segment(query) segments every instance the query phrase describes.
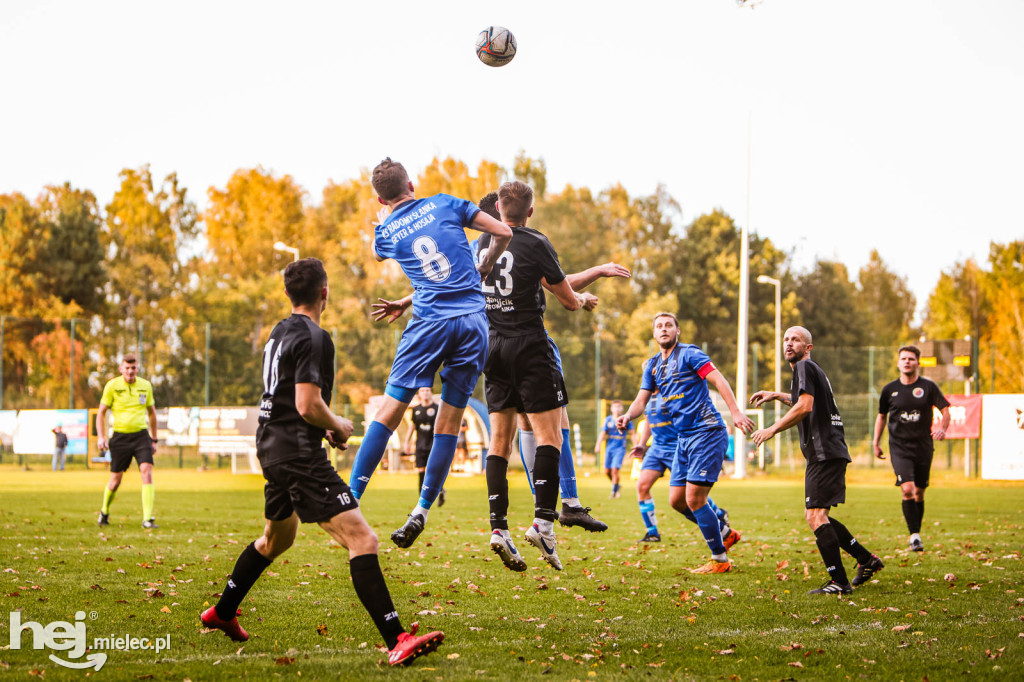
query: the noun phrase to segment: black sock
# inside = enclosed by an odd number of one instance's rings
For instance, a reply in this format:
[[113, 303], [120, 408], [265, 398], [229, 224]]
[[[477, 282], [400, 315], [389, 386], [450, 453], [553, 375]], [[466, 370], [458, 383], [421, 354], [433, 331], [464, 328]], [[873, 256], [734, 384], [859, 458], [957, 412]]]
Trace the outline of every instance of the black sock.
[[489, 455], [485, 461], [485, 474], [489, 498], [490, 524], [492, 530], [508, 530], [507, 515], [509, 505], [507, 472], [508, 468], [508, 461], [501, 457], [494, 455]]
[[833, 581], [846, 586], [849, 582], [842, 562], [839, 541], [835, 530], [830, 523], [825, 523], [817, 528], [814, 532], [816, 537], [816, 543], [830, 577]]
[[236, 617], [237, 609], [246, 595], [262, 573], [272, 562], [264, 557], [256, 550], [254, 543], [250, 543], [239, 555], [231, 575], [215, 608], [217, 616], [222, 620], [229, 621]]
[[382, 572], [377, 554], [363, 554], [350, 559], [350, 568], [354, 588], [360, 600], [384, 639], [388, 649], [393, 649], [398, 642], [398, 638], [404, 631], [394, 606]]
[[845, 526], [833, 517], [830, 517], [830, 524], [835, 530], [841, 548], [856, 559], [859, 564], [865, 564], [869, 562], [873, 555], [856, 540]]
[[919, 512], [918, 503], [911, 499], [902, 501], [902, 508], [909, 534], [920, 533], [921, 518]]
[[419, 486], [417, 492], [418, 493], [422, 490], [425, 474], [425, 470], [423, 471], [419, 471], [418, 474], [418, 480]]
[[924, 514], [924, 500], [916, 502], [917, 510], [918, 532], [920, 532], [920, 528], [923, 522]]
[[535, 493], [535, 518], [554, 521], [555, 517], [555, 509], [559, 493], [559, 474], [558, 470], [560, 454], [559, 448], [548, 445], [538, 446], [535, 459], [534, 477]]

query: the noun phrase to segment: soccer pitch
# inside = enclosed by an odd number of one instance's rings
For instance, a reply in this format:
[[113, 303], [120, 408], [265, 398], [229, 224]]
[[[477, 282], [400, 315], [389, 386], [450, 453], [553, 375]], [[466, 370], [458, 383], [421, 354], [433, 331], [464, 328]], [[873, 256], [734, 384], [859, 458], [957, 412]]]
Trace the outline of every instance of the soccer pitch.
[[[303, 526], [293, 548], [269, 568], [243, 604], [240, 621], [253, 637], [242, 646], [201, 627], [197, 614], [218, 595], [240, 550], [262, 531], [262, 479], [257, 476], [156, 469], [158, 531], [140, 529], [139, 475], [129, 472], [113, 506], [109, 529], [95, 523], [106, 471], [28, 471], [0, 468], [0, 604], [0, 670], [13, 679], [140, 679], [197, 680], [276, 677], [342, 680], [388, 676], [417, 680], [525, 679], [546, 673], [546, 679], [939, 680], [963, 676], [1009, 679], [1024, 676], [1024, 595], [1020, 484], [961, 483], [940, 474], [928, 493], [923, 554], [907, 552], [898, 492], [883, 474], [851, 470], [848, 502], [835, 513], [887, 567], [845, 599], [805, 594], [825, 581], [825, 572], [803, 517], [801, 479], [722, 481], [712, 492], [745, 537], [732, 551], [736, 572], [702, 577], [686, 571], [706, 559], [707, 549], [697, 530], [668, 508], [666, 482], [654, 486], [663, 543], [637, 547], [643, 531], [629, 481], [621, 499], [610, 500], [604, 478], [580, 478], [582, 498], [611, 529], [603, 534], [557, 529], [564, 572], [554, 572], [521, 537], [533, 509], [522, 473], [512, 472], [510, 526], [530, 569], [520, 574], [509, 572], [488, 549], [487, 499], [483, 477], [449, 479], [447, 505], [433, 511], [426, 531], [410, 550], [399, 550], [388, 540], [415, 502], [415, 475], [377, 475], [363, 500], [365, 514], [381, 539], [381, 562], [404, 625], [445, 631], [446, 639], [440, 650], [399, 671], [388, 668], [378, 634], [351, 589], [346, 553], [315, 526]], [[21, 649], [11, 648], [10, 612], [17, 610], [21, 624], [63, 621], [86, 628], [89, 647], [96, 638], [166, 638], [166, 651], [109, 649], [101, 671], [65, 669], [47, 658], [52, 653], [69, 661], [69, 651], [34, 650], [32, 631], [21, 632]]]

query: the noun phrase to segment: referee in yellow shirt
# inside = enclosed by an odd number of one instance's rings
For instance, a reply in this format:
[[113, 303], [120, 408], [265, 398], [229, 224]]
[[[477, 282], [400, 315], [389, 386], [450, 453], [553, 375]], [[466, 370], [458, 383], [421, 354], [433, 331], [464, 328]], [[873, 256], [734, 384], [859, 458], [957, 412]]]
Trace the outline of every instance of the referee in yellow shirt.
[[[102, 451], [109, 448], [111, 458], [110, 479], [105, 489], [102, 508], [97, 522], [101, 526], [109, 525], [110, 505], [121, 482], [124, 473], [130, 466], [133, 458], [137, 460], [142, 482], [143, 529], [158, 528], [153, 517], [154, 487], [152, 480], [153, 457], [157, 448], [157, 420], [152, 385], [148, 381], [137, 376], [138, 372], [137, 358], [129, 353], [123, 357], [120, 367], [121, 377], [108, 381], [104, 388], [97, 417], [98, 448]], [[113, 435], [108, 442], [106, 417], [109, 411], [114, 417]]]

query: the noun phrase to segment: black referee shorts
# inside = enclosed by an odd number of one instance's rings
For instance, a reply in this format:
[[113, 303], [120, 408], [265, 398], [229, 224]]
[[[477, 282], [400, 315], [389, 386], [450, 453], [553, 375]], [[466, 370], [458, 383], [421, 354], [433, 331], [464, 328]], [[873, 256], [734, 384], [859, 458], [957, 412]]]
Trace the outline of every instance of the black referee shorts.
[[317, 523], [327, 521], [341, 513], [358, 507], [358, 502], [347, 485], [330, 463], [325, 450], [319, 451], [263, 466], [263, 475], [266, 480], [265, 489], [265, 517], [271, 521], [282, 521], [288, 518], [295, 512], [303, 523]]
[[153, 440], [147, 428], [136, 432], [128, 433], [114, 432], [109, 441], [109, 450], [111, 458], [110, 472], [123, 472], [130, 468], [133, 458], [140, 464], [146, 463], [153, 464]]
[[845, 459], [835, 459], [822, 462], [808, 461], [805, 476], [805, 508], [809, 509], [822, 508], [826, 509], [845, 502], [846, 485], [845, 480], [845, 474], [848, 463]]
[[889, 440], [891, 464], [896, 475], [896, 487], [908, 482], [914, 483], [917, 488], [927, 488], [930, 481], [930, 471], [934, 455], [934, 447], [930, 437], [928, 440], [917, 443], [906, 443]]
[[515, 407], [518, 412], [541, 413], [567, 405], [568, 401], [564, 380], [547, 335], [543, 332], [526, 336], [508, 337], [490, 334], [488, 354], [484, 369], [486, 380], [486, 396], [488, 411], [495, 412]]

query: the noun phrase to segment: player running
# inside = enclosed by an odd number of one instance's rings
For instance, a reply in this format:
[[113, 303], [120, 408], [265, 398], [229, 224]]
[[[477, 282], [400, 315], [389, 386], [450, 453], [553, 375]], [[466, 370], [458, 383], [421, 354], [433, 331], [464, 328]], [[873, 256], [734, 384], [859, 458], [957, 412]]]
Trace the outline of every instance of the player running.
[[[509, 503], [507, 473], [518, 412], [527, 414], [538, 444], [534, 466], [535, 517], [525, 539], [539, 549], [545, 561], [557, 570], [562, 570], [553, 527], [558, 490], [560, 456], [562, 448], [561, 417], [569, 398], [542, 319], [546, 308], [545, 283], [565, 309], [572, 311], [597, 305], [594, 295], [575, 293], [562, 271], [555, 251], [546, 236], [526, 224], [533, 211], [533, 189], [521, 181], [506, 182], [500, 187], [498, 207], [503, 221], [513, 228], [513, 237], [494, 269], [483, 281], [490, 331], [485, 369], [487, 402], [491, 428], [491, 447], [485, 463], [492, 533], [490, 545], [510, 570], [523, 571], [527, 567], [509, 535], [507, 517]], [[488, 234], [479, 239], [478, 258], [489, 258], [493, 240]]]
[[[427, 462], [420, 499], [405, 524], [390, 536], [398, 547], [408, 548], [423, 531], [432, 505], [442, 489], [453, 461], [464, 410], [480, 376], [486, 356], [488, 327], [480, 281], [489, 273], [511, 239], [511, 229], [478, 209], [472, 202], [443, 194], [416, 200], [414, 188], [403, 166], [387, 158], [372, 170], [372, 183], [380, 202], [392, 211], [375, 229], [374, 253], [377, 260], [396, 259], [415, 289], [411, 299], [398, 302], [383, 301], [375, 307], [375, 319], [395, 318], [411, 303], [415, 316], [403, 332], [388, 380], [383, 403], [368, 428], [354, 460], [351, 474], [353, 495], [361, 497], [409, 403], [419, 388], [433, 385], [436, 373], [441, 366], [442, 393], [431, 450]], [[467, 226], [492, 236], [492, 248], [476, 265], [464, 231]]]
[[670, 480], [670, 505], [679, 512], [691, 511], [712, 553], [711, 559], [704, 565], [690, 571], [696, 573], [725, 573], [732, 569], [717, 516], [707, 503], [710, 489], [718, 479], [728, 447], [728, 431], [710, 396], [707, 385], [713, 383], [729, 409], [734, 425], [746, 433], [753, 430], [754, 424], [739, 408], [727, 380], [698, 346], [679, 344], [679, 326], [674, 313], [660, 312], [654, 317], [654, 338], [662, 350], [644, 363], [640, 390], [627, 411], [618, 418], [618, 425], [623, 431], [631, 420], [643, 413], [652, 393], [657, 389], [662, 394], [664, 408], [672, 417], [679, 434]]
[[[880, 439], [888, 421], [891, 462], [896, 475], [896, 485], [901, 487], [903, 512], [910, 536], [908, 540], [910, 550], [920, 552], [924, 549], [920, 534], [924, 510], [924, 496], [930, 480], [930, 470], [934, 452], [933, 440], [943, 440], [950, 421], [949, 403], [936, 383], [919, 375], [920, 350], [913, 345], [901, 347], [898, 352], [898, 364], [901, 376], [884, 387], [879, 397], [879, 410], [874, 429], [873, 449], [876, 457], [884, 459]], [[933, 407], [940, 410], [941, 423], [933, 426]]]
[[[845, 440], [844, 426], [827, 377], [822, 369], [809, 358], [813, 347], [811, 333], [803, 327], [792, 327], [786, 331], [783, 340], [784, 357], [794, 370], [790, 395], [768, 391], [759, 391], [750, 396], [750, 404], [759, 407], [772, 400], [778, 400], [792, 407], [777, 423], [751, 434], [754, 443], [759, 446], [781, 432], [798, 424], [801, 450], [807, 462], [805, 477], [805, 517], [816, 538], [816, 543], [830, 578], [821, 588], [810, 590], [810, 594], [850, 594], [854, 586], [865, 582], [885, 566], [880, 559], [861, 545], [843, 524], [828, 515], [830, 508], [846, 501], [845, 471], [851, 460]], [[851, 585], [842, 562], [840, 548], [858, 560], [858, 572]]]
[[622, 465], [625, 458], [627, 439], [634, 430], [632, 423], [627, 423], [624, 431], [620, 431], [617, 424], [623, 410], [623, 403], [619, 400], [612, 400], [611, 409], [612, 414], [607, 416], [604, 421], [595, 445], [595, 455], [600, 455], [601, 445], [605, 443], [605, 456], [604, 467], [606, 476], [612, 483], [610, 498], [614, 499], [621, 496], [620, 474]]
[[285, 290], [292, 303], [292, 315], [275, 326], [263, 351], [264, 392], [261, 400], [256, 451], [265, 477], [265, 516], [267, 520], [263, 535], [243, 549], [217, 604], [200, 615], [205, 627], [221, 629], [232, 641], [245, 642], [250, 637], [237, 621], [238, 607], [265, 569], [293, 544], [299, 523], [317, 523], [339, 544], [348, 549], [353, 588], [386, 643], [390, 665], [406, 664], [438, 647], [445, 637], [440, 631], [416, 637], [417, 623], [408, 633], [402, 628], [379, 564], [377, 538], [364, 519], [349, 488], [333, 468], [322, 445], [325, 436], [334, 447], [343, 447], [352, 431], [352, 422], [332, 413], [329, 407], [334, 378], [333, 361], [335, 349], [330, 335], [321, 329], [320, 321], [328, 296], [327, 275], [320, 260], [308, 258], [289, 264], [284, 271]]
[[[641, 458], [641, 468], [637, 486], [637, 496], [641, 518], [645, 526], [645, 535], [639, 542], [660, 542], [661, 538], [656, 521], [655, 505], [651, 491], [654, 483], [663, 476], [666, 470], [671, 470], [678, 441], [678, 434], [672, 416], [664, 405], [660, 393], [656, 390], [651, 396], [645, 411], [645, 419], [638, 430], [636, 442], [629, 454], [635, 458]], [[717, 506], [709, 495], [707, 503], [718, 519], [723, 542], [727, 550], [741, 539], [740, 533], [729, 528], [728, 512]], [[688, 508], [681, 512], [690, 521], [696, 524], [698, 520]]]

